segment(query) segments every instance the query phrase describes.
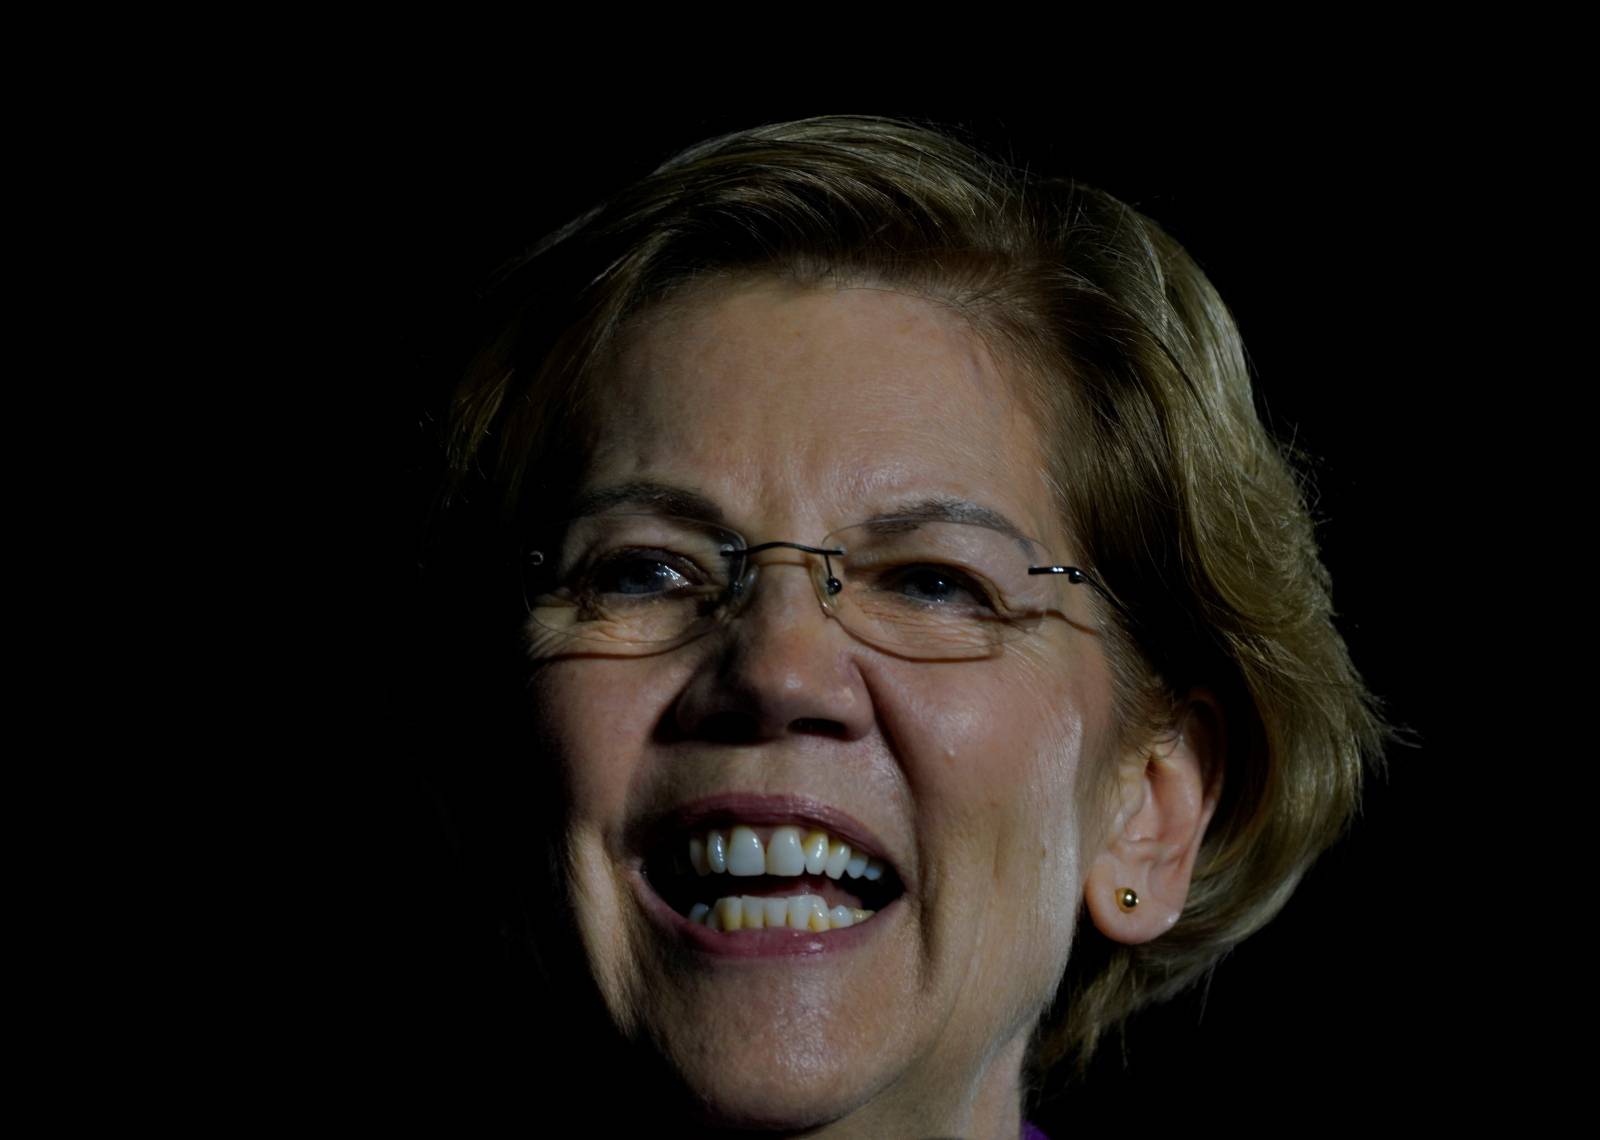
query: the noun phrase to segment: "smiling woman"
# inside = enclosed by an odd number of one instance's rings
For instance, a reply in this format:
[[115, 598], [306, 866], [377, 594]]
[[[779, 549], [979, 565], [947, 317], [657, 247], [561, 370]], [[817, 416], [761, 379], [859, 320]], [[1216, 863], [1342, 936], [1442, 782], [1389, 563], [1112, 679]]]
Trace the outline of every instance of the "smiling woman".
[[1209, 284], [1169, 237], [1123, 204], [1082, 186], [1030, 179], [933, 132], [885, 120], [837, 118], [765, 127], [696, 146], [541, 244], [504, 276], [497, 327], [457, 395], [450, 515], [480, 529], [476, 590], [501, 582], [524, 664], [537, 797], [497, 796], [510, 851], [549, 850], [533, 882], [530, 933], [569, 1023], [618, 1082], [651, 1094], [614, 1109], [613, 1131], [748, 1128], [826, 1136], [1018, 1136], [1027, 1088], [1053, 1064], [1087, 1058], [1106, 1030], [1140, 1006], [1175, 993], [1279, 909], [1305, 868], [1342, 828], [1381, 729], [1330, 621], [1327, 588], [1295, 479], [1256, 418], [1237, 334]]

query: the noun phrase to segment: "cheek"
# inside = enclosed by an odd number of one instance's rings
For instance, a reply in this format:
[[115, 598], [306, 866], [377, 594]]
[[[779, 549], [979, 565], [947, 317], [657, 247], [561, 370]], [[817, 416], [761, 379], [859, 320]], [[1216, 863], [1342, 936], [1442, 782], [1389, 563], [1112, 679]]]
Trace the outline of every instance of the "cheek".
[[1008, 704], [990, 737], [990, 757], [980, 773], [987, 795], [987, 812], [996, 830], [994, 870], [996, 885], [1017, 912], [1018, 939], [1061, 948], [1064, 955], [1076, 913], [1081, 884], [1079, 820], [1080, 792], [1085, 771], [1091, 760], [1086, 751], [1087, 727], [1082, 697], [1076, 686], [1047, 683], [1042, 677], [1033, 676], [1007, 689]]
[[975, 826], [972, 834], [1003, 832], [997, 849], [1009, 853], [1027, 832], [1051, 843], [1077, 834], [1077, 794], [1083, 770], [1091, 764], [1100, 738], [1096, 713], [1101, 707], [1090, 677], [1063, 677], [1059, 664], [1054, 669], [1020, 656], [1005, 669], [981, 676], [960, 665], [904, 679], [896, 688], [898, 715], [886, 717], [886, 728], [901, 741], [902, 761], [918, 801]]
[[571, 660], [548, 663], [535, 675], [530, 691], [545, 747], [545, 760], [557, 764], [569, 829], [597, 830], [607, 840], [621, 823], [630, 788], [639, 775], [646, 747], [661, 712], [647, 698], [647, 678], [638, 661]]
[[555, 804], [548, 825], [558, 855], [563, 899], [571, 909], [568, 917], [593, 980], [618, 1027], [631, 1026], [642, 1001], [634, 935], [628, 920], [627, 886], [619, 871], [629, 799], [641, 775], [654, 718], [639, 698], [641, 677], [637, 661], [574, 660], [548, 662], [535, 673], [530, 689], [542, 745], [537, 762], [551, 766], [548, 775]]
[[1024, 1003], [1052, 986], [1065, 963], [1083, 884], [1079, 804], [1108, 734], [1109, 690], [1092, 658], [1071, 671], [1041, 650], [1016, 652], [987, 674], [954, 664], [902, 678], [885, 706], [900, 710], [889, 725], [922, 819], [929, 873], [936, 891], [931, 922], [971, 924], [979, 941], [971, 947], [996, 974], [1012, 972]]

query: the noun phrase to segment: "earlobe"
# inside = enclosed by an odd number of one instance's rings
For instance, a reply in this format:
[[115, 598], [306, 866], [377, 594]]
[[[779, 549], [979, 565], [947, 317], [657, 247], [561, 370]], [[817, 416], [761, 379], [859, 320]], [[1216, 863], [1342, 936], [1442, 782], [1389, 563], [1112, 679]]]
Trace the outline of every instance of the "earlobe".
[[1211, 695], [1198, 689], [1183, 703], [1173, 734], [1130, 755], [1121, 766], [1113, 817], [1103, 845], [1091, 861], [1085, 885], [1085, 901], [1091, 918], [1102, 934], [1115, 941], [1131, 944], [1149, 941], [1172, 927], [1183, 912], [1196, 859], [1220, 791], [1225, 739], [1220, 707]]

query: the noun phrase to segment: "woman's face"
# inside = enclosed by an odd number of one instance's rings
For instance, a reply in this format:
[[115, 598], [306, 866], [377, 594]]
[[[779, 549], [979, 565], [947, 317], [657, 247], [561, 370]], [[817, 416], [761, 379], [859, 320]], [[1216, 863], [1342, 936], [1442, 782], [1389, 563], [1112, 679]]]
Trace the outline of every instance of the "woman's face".
[[[1108, 672], [1099, 635], [1051, 618], [989, 658], [913, 661], [857, 640], [818, 605], [810, 554], [778, 548], [761, 555], [753, 597], [727, 626], [672, 650], [643, 656], [559, 655], [538, 665], [532, 687], [569, 796], [563, 841], [578, 932], [603, 998], [621, 1034], [658, 1052], [715, 1116], [749, 1125], [896, 1122], [880, 1135], [901, 1134], [908, 1122], [967, 1120], [1017, 1096], [1016, 1075], [1028, 1035], [1065, 965], [1084, 875], [1079, 804], [1089, 773], [1113, 744]], [[637, 323], [599, 385], [598, 440], [580, 490], [618, 511], [681, 513], [685, 495], [696, 496], [753, 544], [781, 540], [811, 545], [840, 527], [935, 499], [973, 504], [1004, 516], [1063, 563], [1079, 557], [1051, 509], [1040, 439], [1003, 369], [959, 318], [934, 304], [883, 288], [808, 289], [766, 281], [698, 291]], [[782, 825], [828, 832], [880, 857], [899, 896], [850, 929], [723, 931], [689, 923], [655, 886], [674, 873], [710, 898], [746, 893], [736, 876], [673, 872], [658, 843], [688, 853], [691, 839], [743, 823], [768, 847]], [[832, 890], [847, 895], [856, 881], [844, 873]]]

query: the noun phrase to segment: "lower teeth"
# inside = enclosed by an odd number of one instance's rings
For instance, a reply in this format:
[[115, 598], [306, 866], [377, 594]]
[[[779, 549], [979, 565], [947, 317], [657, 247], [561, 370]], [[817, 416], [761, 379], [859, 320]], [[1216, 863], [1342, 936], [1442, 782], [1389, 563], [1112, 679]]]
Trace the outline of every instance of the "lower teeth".
[[690, 921], [722, 932], [770, 928], [807, 930], [818, 933], [852, 926], [872, 916], [876, 911], [839, 905], [829, 909], [819, 895], [764, 898], [751, 896], [719, 898], [714, 906], [695, 902], [688, 915]]

